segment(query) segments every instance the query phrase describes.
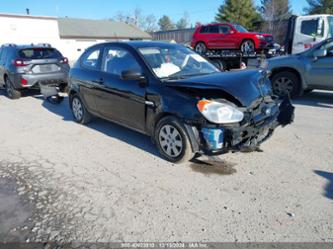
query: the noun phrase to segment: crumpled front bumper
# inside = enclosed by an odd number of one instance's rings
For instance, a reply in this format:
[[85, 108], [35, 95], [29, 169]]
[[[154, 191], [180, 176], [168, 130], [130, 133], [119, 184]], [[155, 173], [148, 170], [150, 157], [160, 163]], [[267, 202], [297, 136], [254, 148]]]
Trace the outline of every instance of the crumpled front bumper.
[[239, 124], [229, 125], [211, 125], [207, 124], [201, 127], [188, 125], [185, 126], [188, 132], [191, 142], [193, 151], [196, 152], [207, 155], [217, 155], [232, 152], [244, 152], [259, 151], [259, 146], [264, 142], [271, 137], [275, 129], [279, 126], [283, 127], [293, 122], [294, 118], [294, 109], [289, 98], [286, 98], [278, 104], [280, 105], [275, 104], [269, 109], [271, 113], [268, 115], [264, 113], [261, 115], [257, 115], [247, 122]]

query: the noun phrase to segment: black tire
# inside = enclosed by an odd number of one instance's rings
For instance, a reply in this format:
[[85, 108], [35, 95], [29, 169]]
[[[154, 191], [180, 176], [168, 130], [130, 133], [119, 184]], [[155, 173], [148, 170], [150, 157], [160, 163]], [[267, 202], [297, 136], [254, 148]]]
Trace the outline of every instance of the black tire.
[[21, 96], [21, 92], [18, 90], [16, 90], [11, 82], [8, 77], [5, 77], [5, 92], [7, 97], [11, 99], [19, 99]]
[[[157, 123], [154, 134], [154, 139], [158, 149], [163, 158], [170, 162], [175, 163], [181, 163], [186, 162], [192, 159], [195, 155], [192, 150], [189, 138], [183, 124], [175, 117], [171, 116], [168, 116], [163, 118]], [[168, 134], [168, 128], [170, 132]]]
[[255, 52], [255, 43], [251, 40], [248, 39], [243, 41], [242, 42], [240, 46], [240, 48], [241, 52], [250, 53]]
[[194, 48], [195, 51], [200, 54], [205, 54], [207, 51], [207, 47], [205, 43], [203, 42], [198, 42]]
[[70, 101], [70, 105], [71, 109], [74, 119], [75, 122], [82, 124], [87, 124], [91, 121], [92, 117], [92, 116], [87, 110], [82, 101], [78, 95], [72, 95], [69, 99]]
[[281, 72], [274, 74], [273, 73], [272, 82], [272, 86], [274, 94], [280, 97], [284, 97], [284, 96], [288, 95], [293, 98], [299, 96], [301, 93], [301, 83], [299, 78], [295, 73], [286, 71], [285, 72]]

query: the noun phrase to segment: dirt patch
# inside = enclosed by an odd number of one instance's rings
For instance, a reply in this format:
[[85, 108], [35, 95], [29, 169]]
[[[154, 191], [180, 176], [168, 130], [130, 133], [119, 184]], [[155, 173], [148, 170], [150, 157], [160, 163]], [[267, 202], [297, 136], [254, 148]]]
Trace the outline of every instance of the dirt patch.
[[206, 175], [216, 174], [221, 175], [231, 175], [237, 172], [237, 170], [233, 167], [237, 164], [230, 162], [229, 162], [215, 158], [211, 158], [204, 160], [194, 159], [190, 165], [193, 171], [205, 174]]

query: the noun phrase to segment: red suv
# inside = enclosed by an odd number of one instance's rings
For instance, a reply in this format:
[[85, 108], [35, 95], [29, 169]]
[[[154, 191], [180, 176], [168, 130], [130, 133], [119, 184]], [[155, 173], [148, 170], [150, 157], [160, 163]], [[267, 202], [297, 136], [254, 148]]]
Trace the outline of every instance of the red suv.
[[219, 23], [215, 24], [211, 24], [197, 27], [193, 36], [191, 46], [199, 53], [204, 53], [210, 49], [239, 49], [243, 52], [251, 52], [265, 49], [273, 45], [273, 36], [269, 34], [262, 34], [254, 32], [250, 32], [246, 30], [243, 26], [237, 24], [223, 23]]

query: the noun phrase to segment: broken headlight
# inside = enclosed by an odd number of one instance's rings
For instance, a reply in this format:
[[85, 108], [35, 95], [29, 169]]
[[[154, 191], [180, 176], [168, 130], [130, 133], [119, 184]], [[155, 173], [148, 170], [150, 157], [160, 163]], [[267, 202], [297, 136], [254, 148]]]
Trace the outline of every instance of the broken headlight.
[[244, 116], [243, 112], [232, 106], [227, 104], [209, 100], [200, 100], [197, 104], [198, 109], [207, 120], [213, 123], [220, 124], [225, 124], [241, 122], [243, 120]]

